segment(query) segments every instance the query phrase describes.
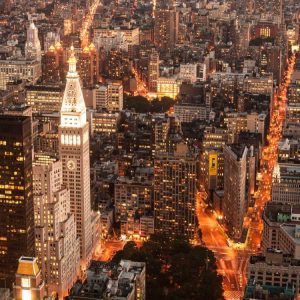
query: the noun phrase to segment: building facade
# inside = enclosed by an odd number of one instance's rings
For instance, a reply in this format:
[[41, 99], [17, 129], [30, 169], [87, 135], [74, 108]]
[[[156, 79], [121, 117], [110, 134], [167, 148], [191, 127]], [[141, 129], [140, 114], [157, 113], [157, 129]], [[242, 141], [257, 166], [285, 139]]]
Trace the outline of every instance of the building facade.
[[166, 153], [162, 153], [156, 156], [154, 167], [154, 204], [155, 226], [155, 231], [158, 233], [162, 233], [171, 236], [179, 235], [192, 240], [194, 237], [196, 226], [196, 215], [195, 211], [197, 188], [197, 174], [198, 164], [197, 160], [193, 155], [189, 155], [188, 150], [184, 147], [178, 147], [176, 152], [174, 154]]
[[7, 286], [11, 286], [16, 272], [18, 259], [23, 255], [32, 255], [34, 250], [34, 219], [32, 187], [32, 131], [31, 118], [22, 116], [12, 116], [0, 115], [0, 204], [1, 208], [0, 213], [0, 278], [4, 278]]
[[76, 226], [74, 214], [70, 213], [70, 191], [62, 186], [63, 177], [62, 176], [62, 165], [61, 161], [48, 159], [48, 161], [42, 159], [41, 155], [34, 161], [33, 174], [34, 209], [35, 213], [35, 248], [38, 261], [46, 286], [47, 295], [57, 294], [60, 300], [67, 295], [69, 290], [77, 280], [79, 274], [80, 258], [80, 244], [76, 232]]
[[224, 218], [226, 222], [229, 235], [232, 239], [238, 240], [241, 238], [243, 229], [243, 223], [244, 217], [246, 210], [246, 186], [247, 164], [247, 155], [248, 149], [244, 145], [232, 144], [232, 145], [224, 147], [224, 195], [223, 206]]
[[77, 235], [80, 239], [80, 250], [81, 266], [84, 271], [91, 258], [92, 250], [91, 203], [90, 190], [90, 172], [89, 133], [89, 126], [86, 120], [86, 109], [78, 74], [76, 70], [76, 59], [73, 47], [69, 60], [69, 71], [67, 75], [67, 81], [61, 109], [61, 123], [59, 127], [59, 151], [62, 162], [63, 174], [63, 183], [67, 186], [70, 191], [71, 212], [75, 216]]

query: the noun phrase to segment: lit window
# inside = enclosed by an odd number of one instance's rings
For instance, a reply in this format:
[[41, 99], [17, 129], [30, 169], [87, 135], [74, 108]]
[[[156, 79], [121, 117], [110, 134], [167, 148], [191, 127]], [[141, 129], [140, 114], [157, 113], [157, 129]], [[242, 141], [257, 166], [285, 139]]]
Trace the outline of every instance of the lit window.
[[30, 288], [30, 279], [28, 278], [21, 278], [21, 286], [24, 288]]

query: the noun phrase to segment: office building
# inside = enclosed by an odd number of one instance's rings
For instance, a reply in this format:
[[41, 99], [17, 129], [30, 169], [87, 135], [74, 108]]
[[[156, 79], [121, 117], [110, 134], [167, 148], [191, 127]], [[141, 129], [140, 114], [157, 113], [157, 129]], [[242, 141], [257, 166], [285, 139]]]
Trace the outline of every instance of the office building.
[[121, 116], [119, 112], [109, 112], [104, 110], [100, 110], [91, 113], [91, 133], [92, 135], [104, 133], [112, 134], [117, 132], [118, 126], [120, 122]]
[[238, 144], [232, 144], [232, 145], [224, 147], [224, 191], [223, 208], [224, 218], [227, 225], [229, 236], [235, 240], [239, 240], [242, 236], [243, 228], [243, 223], [246, 210], [247, 206], [246, 201], [246, 186], [247, 164], [247, 158], [248, 150], [246, 146]]
[[78, 53], [78, 65], [77, 67], [78, 71], [82, 84], [83, 87], [91, 87], [95, 85], [98, 81], [99, 77], [99, 55], [97, 50], [94, 45], [95, 44], [89, 44], [91, 45], [85, 47], [83, 50]]
[[65, 73], [65, 53], [63, 48], [59, 42], [58, 41], [55, 45], [51, 45], [47, 51], [46, 50], [42, 58], [42, 80], [44, 84], [55, 84], [64, 82], [66, 74]]
[[111, 111], [118, 111], [123, 109], [123, 85], [121, 81], [111, 81], [109, 82], [108, 83], [108, 90], [107, 95], [108, 93], [107, 109]]
[[[33, 187], [35, 219], [35, 252], [42, 275], [46, 285], [46, 290], [48, 295], [57, 294], [60, 299], [68, 295], [68, 292], [78, 278], [80, 262], [80, 244], [76, 232], [75, 216], [70, 211], [70, 191], [62, 185], [63, 178], [62, 175], [62, 163], [54, 158], [43, 156], [39, 154], [34, 161], [33, 172]], [[65, 249], [60, 252], [60, 248]]]
[[35, 84], [41, 76], [41, 63], [37, 61], [33, 60], [17, 59], [10, 59], [6, 60], [0, 60], [0, 90], [7, 90], [7, 83], [18, 80], [22, 80], [26, 81], [31, 84]]
[[69, 71], [67, 75], [67, 81], [61, 109], [61, 123], [59, 127], [59, 153], [63, 168], [63, 182], [70, 191], [71, 213], [75, 215], [77, 235], [80, 239], [80, 254], [82, 270], [85, 270], [91, 258], [92, 248], [91, 205], [90, 188], [90, 164], [89, 141], [89, 126], [86, 117], [86, 109], [78, 74], [76, 70], [76, 59], [73, 46], [72, 46], [70, 57], [68, 61], [69, 65]]
[[23, 116], [14, 116], [0, 115], [0, 155], [1, 159], [0, 164], [0, 241], [0, 278], [3, 278], [7, 286], [11, 287], [17, 268], [18, 259], [23, 255], [32, 255], [34, 251], [34, 218], [32, 188], [32, 131], [31, 118]]
[[26, 104], [32, 107], [32, 112], [37, 114], [46, 113], [59, 112], [61, 107], [63, 94], [63, 90], [62, 86], [54, 85], [27, 85], [26, 88]]
[[186, 145], [178, 144], [177, 150], [174, 154], [168, 153], [161, 153], [156, 156], [154, 166], [154, 204], [155, 226], [155, 232], [164, 234], [175, 237], [177, 235], [182, 236], [193, 241], [196, 227], [196, 215], [195, 211], [197, 188], [197, 182], [198, 160], [193, 154], [189, 153]]

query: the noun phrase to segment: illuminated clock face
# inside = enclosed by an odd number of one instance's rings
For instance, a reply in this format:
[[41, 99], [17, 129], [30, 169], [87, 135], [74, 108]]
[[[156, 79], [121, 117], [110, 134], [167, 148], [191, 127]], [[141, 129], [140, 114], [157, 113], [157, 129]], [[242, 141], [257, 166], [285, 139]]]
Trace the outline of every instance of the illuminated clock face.
[[69, 160], [67, 163], [67, 168], [70, 170], [75, 170], [76, 166], [76, 164], [74, 160]]

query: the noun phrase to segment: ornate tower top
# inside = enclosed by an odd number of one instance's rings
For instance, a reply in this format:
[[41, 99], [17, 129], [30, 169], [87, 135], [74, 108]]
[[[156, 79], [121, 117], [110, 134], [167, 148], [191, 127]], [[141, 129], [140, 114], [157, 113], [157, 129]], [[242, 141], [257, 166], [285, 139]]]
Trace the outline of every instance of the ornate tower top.
[[25, 55], [27, 59], [34, 59], [38, 61], [41, 61], [41, 46], [38, 35], [38, 30], [33, 21], [31, 20], [30, 19], [30, 24], [27, 30], [27, 38], [25, 46]]
[[86, 108], [84, 100], [80, 83], [79, 76], [77, 72], [76, 67], [77, 60], [75, 56], [75, 51], [73, 46], [71, 46], [69, 60], [68, 58], [69, 70], [66, 78], [67, 80], [63, 98], [61, 110], [61, 126], [66, 127], [79, 127], [83, 126], [86, 122]]

